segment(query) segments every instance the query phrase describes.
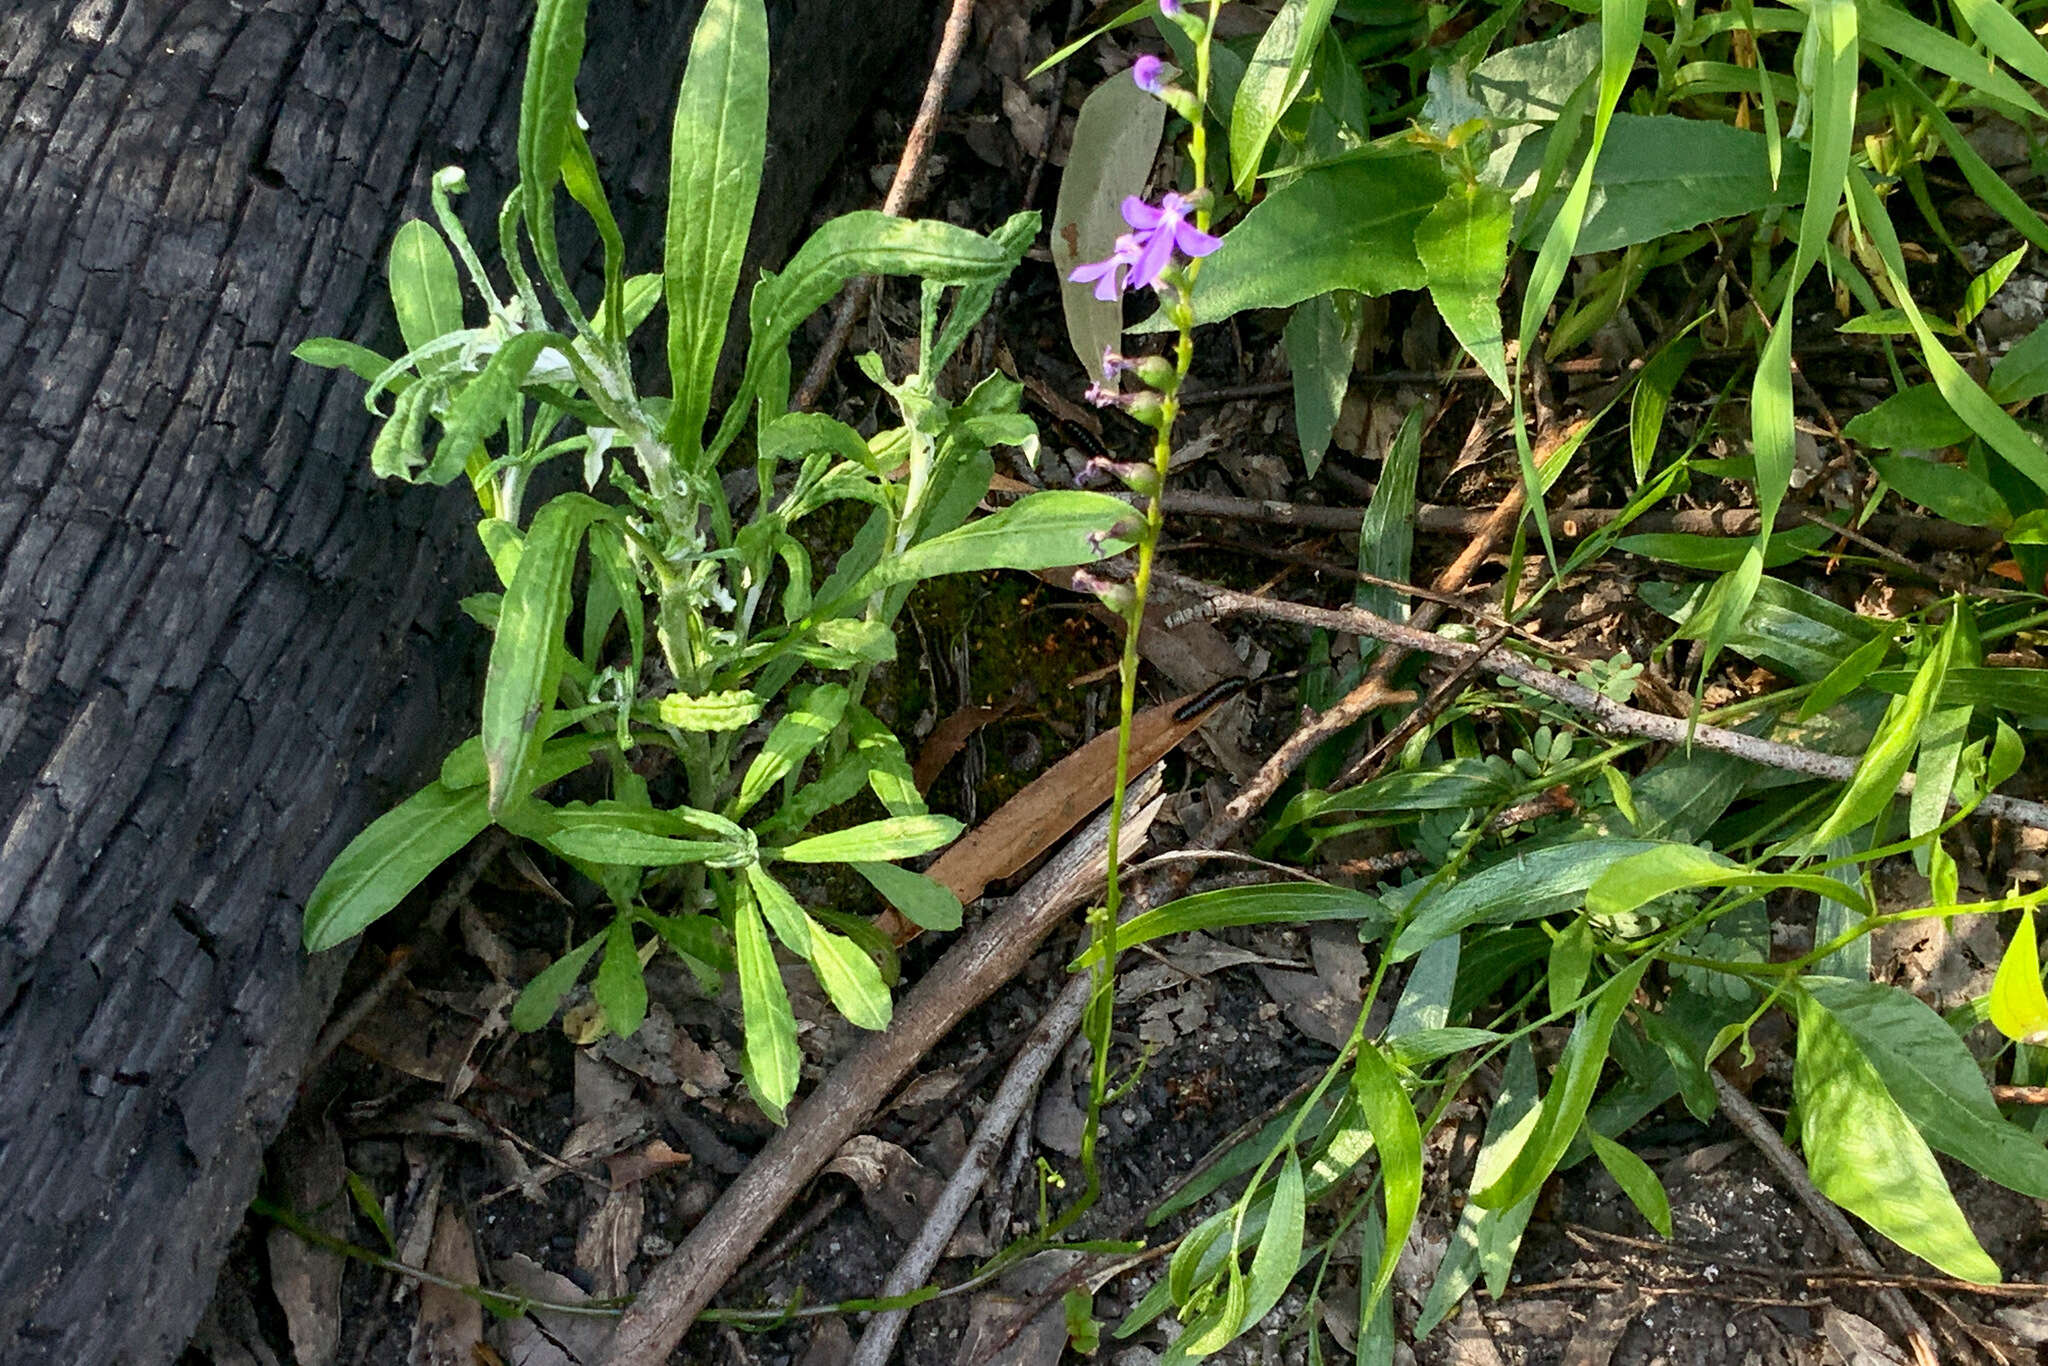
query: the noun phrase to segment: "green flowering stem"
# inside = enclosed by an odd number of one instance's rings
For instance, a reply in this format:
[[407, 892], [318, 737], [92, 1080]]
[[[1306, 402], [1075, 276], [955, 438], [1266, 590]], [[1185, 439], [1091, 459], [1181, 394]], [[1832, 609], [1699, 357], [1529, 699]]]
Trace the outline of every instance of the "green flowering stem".
[[[1194, 354], [1192, 292], [1202, 261], [1195, 257], [1179, 271], [1168, 315], [1178, 330], [1172, 381], [1160, 387], [1158, 409], [1149, 419], [1154, 428], [1153, 461], [1156, 492], [1147, 498], [1119, 666], [1120, 706], [1116, 762], [1106, 839], [1107, 882], [1103, 904], [1089, 913], [1091, 941], [1096, 950], [1091, 994], [1082, 1029], [1091, 1044], [1092, 1066], [1088, 1110], [1081, 1141], [1081, 1160], [1086, 1186], [1077, 1201], [1059, 1220], [1058, 1227], [1069, 1225], [1093, 1204], [1101, 1188], [1095, 1153], [1101, 1110], [1109, 1094], [1109, 1050], [1113, 1017], [1117, 929], [1123, 903], [1121, 838], [1125, 819], [1141, 628], [1164, 521], [1163, 495], [1171, 467], [1173, 429], [1181, 406], [1177, 395], [1190, 370]], [[1212, 225], [1211, 199], [1207, 192], [1207, 127], [1199, 112], [1207, 107], [1211, 74], [1210, 46], [1222, 0], [1208, 0], [1208, 19], [1196, 43], [1196, 117], [1191, 120], [1190, 149], [1197, 228], [1206, 233]]]

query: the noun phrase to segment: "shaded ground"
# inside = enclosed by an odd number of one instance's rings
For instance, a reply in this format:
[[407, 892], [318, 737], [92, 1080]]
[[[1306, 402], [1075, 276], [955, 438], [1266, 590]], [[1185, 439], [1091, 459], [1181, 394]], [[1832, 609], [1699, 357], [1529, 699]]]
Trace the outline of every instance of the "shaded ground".
[[[693, 1224], [768, 1133], [737, 1085], [737, 1011], [659, 960], [648, 972], [655, 1012], [641, 1037], [578, 1047], [586, 1012], [531, 1037], [505, 1031], [504, 1006], [596, 897], [508, 854], [496, 857], [441, 940], [396, 916], [358, 960], [344, 1002], [366, 989], [392, 952], [417, 953], [410, 977], [307, 1085], [294, 1132], [274, 1155], [273, 1198], [356, 1245], [385, 1244], [406, 1262], [559, 1302], [625, 1295]], [[1720, 1120], [1701, 1126], [1674, 1102], [1629, 1135], [1671, 1193], [1676, 1237], [1663, 1245], [1594, 1162], [1552, 1182], [1504, 1299], [1483, 1296], [1412, 1351], [1423, 1364], [1884, 1362], [1895, 1327], [1864, 1288], [1809, 1286], [1790, 1273], [1837, 1266], [1837, 1252], [1754, 1148]], [[1147, 1232], [1140, 1218], [1217, 1144], [1317, 1077], [1350, 1027], [1370, 964], [1354, 939], [1317, 931], [1232, 931], [1131, 960], [1122, 997], [1118, 1067], [1144, 1071], [1104, 1117], [1104, 1198], [1078, 1235], [1161, 1241], [1193, 1217]], [[1114, 719], [1114, 638], [1081, 600], [1018, 578], [927, 588], [912, 603], [899, 663], [876, 683], [885, 720], [921, 740], [964, 706], [1002, 709], [945, 763], [933, 804], [971, 822]], [[816, 1304], [873, 1293], [960, 1152], [1015, 1048], [1057, 991], [1076, 939], [1065, 935], [955, 1033], [865, 1139], [821, 1179], [720, 1302], [736, 1309]], [[1426, 502], [1484, 510], [1504, 496], [1515, 465], [1475, 386], [1360, 380], [1322, 473], [1301, 477], [1275, 321], [1244, 318], [1204, 354], [1202, 382], [1250, 396], [1196, 407], [1188, 440], [1208, 453], [1179, 486], [1229, 497], [1358, 507], [1402, 413], [1432, 400], [1421, 485]], [[462, 1361], [474, 1303], [336, 1258], [254, 1218], [188, 1363]], [[1044, 142], [1050, 84], [1022, 78], [1065, 28], [1065, 5], [985, 3], [934, 159], [925, 212], [984, 225], [1018, 208]], [[1236, 625], [1210, 629], [1206, 656], [1151, 660], [1147, 691], [1162, 699], [1242, 671], [1254, 685], [1173, 766], [1162, 846], [1181, 841], [1296, 724], [1310, 647], [1297, 631]], [[1035, 1224], [1044, 1180], [1073, 1177], [1086, 1060], [1074, 1050], [1045, 1084], [1025, 1142], [1014, 1144], [941, 1270], [948, 1284]], [[1177, 568], [1222, 582], [1320, 601], [1348, 598], [1353, 539], [1214, 518], [1175, 522]], [[1071, 399], [1084, 383], [1066, 346], [1050, 267], [1027, 261], [972, 354], [1033, 384], [1050, 439], [1043, 478], [1057, 484], [1083, 461]], [[966, 1366], [1064, 1265], [1048, 1253], [996, 1287], [920, 1307], [899, 1352], [918, 1366]], [[1299, 1286], [1223, 1359], [1294, 1366], [1350, 1352], [1357, 1319], [1356, 1252], [1333, 1259], [1313, 1314]], [[1648, 656], [1670, 628], [1638, 602], [1625, 559], [1552, 600], [1537, 629], [1583, 654]], [[1429, 1140], [1431, 1187], [1395, 1289], [1404, 1338], [1458, 1211], [1482, 1117], [1468, 1104]], [[1879, 973], [1949, 1002], [1981, 990], [1997, 941], [1961, 923], [1947, 934], [1925, 927], [1880, 947]], [[700, 1325], [683, 1355], [723, 1366], [838, 1366], [851, 1346], [844, 1320], [824, 1316], [753, 1333]], [[1958, 1189], [1986, 1247], [2016, 1281], [2048, 1278], [2039, 1207], [1958, 1171]], [[2026, 1361], [2045, 1331], [2029, 1301], [1948, 1298], [1958, 1359]], [[591, 1359], [604, 1322], [545, 1309], [490, 1329], [503, 1360], [540, 1366]], [[818, 216], [868, 204], [887, 175], [924, 76], [909, 70]], [[1380, 372], [1434, 372], [1456, 352], [1407, 295], [1375, 309]], [[791, 977], [808, 1069], [826, 1067], [849, 1043], [804, 978]], [[914, 334], [914, 298], [889, 292], [852, 346], [896, 357]], [[1112, 1326], [1163, 1271], [1155, 1260], [1103, 1284], [1094, 1311]], [[1006, 1349], [1019, 1366], [1050, 1366], [1065, 1340], [1056, 1308]], [[2039, 864], [2030, 850], [1986, 843], [1965, 856], [1965, 885]], [[1765, 1113], [1782, 1122], [1789, 1073], [1767, 1050], [1759, 1074], [1741, 1079]], [[1099, 1350], [1119, 1366], [1150, 1366], [1169, 1334], [1159, 1323]], [[1596, 358], [1552, 377], [1560, 408], [1609, 381]], [[1592, 474], [1559, 491], [1559, 506], [1612, 506], [1621, 494]], [[1463, 541], [1422, 537], [1414, 577], [1425, 581]], [[1068, 69], [1063, 118], [1102, 70], [1093, 53]], [[1864, 379], [1821, 358], [1806, 373], [1845, 395]], [[1114, 452], [1136, 454], [1139, 431], [1111, 416], [1100, 435]], [[909, 980], [944, 947], [920, 941], [904, 955]], [[860, 397], [827, 396], [854, 423], [876, 420]], [[1690, 503], [1710, 507], [1729, 490], [1695, 487]], [[1809, 587], [1857, 599], [1818, 575]], [[1777, 907], [1788, 926], [1811, 907]], [[1942, 551], [1945, 567], [1981, 567]]]

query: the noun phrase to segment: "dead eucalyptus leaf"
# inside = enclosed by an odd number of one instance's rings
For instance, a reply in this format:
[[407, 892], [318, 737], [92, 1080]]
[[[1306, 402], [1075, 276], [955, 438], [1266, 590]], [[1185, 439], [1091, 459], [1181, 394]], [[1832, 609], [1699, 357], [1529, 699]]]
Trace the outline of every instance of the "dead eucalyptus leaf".
[[575, 1252], [576, 1265], [593, 1276], [595, 1294], [600, 1298], [611, 1298], [627, 1292], [627, 1271], [638, 1251], [644, 1216], [644, 1200], [636, 1188], [614, 1188], [584, 1222], [579, 1230]]
[[901, 1239], [913, 1239], [922, 1227], [928, 1211], [945, 1186], [943, 1179], [900, 1146], [864, 1133], [848, 1141], [824, 1170], [846, 1176], [856, 1184], [870, 1213]]
[[1126, 73], [1111, 75], [1087, 97], [1078, 115], [1056, 205], [1051, 234], [1051, 253], [1061, 281], [1062, 301], [1069, 339], [1083, 367], [1099, 384], [1112, 383], [1103, 366], [1104, 352], [1119, 345], [1123, 330], [1122, 299], [1097, 300], [1092, 286], [1068, 279], [1075, 265], [1108, 259], [1118, 236], [1129, 230], [1119, 211], [1124, 196], [1142, 195], [1157, 155], [1165, 118], [1165, 105], [1136, 86]]
[[[482, 1341], [485, 1329], [482, 1305], [468, 1294], [445, 1286], [428, 1283], [422, 1285], [409, 1366], [473, 1366], [475, 1349]], [[479, 1275], [472, 1232], [465, 1218], [451, 1205], [442, 1205], [436, 1218], [426, 1269], [441, 1277], [467, 1285], [476, 1285]]]

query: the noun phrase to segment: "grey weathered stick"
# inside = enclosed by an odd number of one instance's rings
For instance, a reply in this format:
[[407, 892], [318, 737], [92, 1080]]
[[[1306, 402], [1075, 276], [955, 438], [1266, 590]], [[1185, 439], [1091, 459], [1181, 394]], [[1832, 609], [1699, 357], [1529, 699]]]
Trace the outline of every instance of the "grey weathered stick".
[[[1203, 615], [1252, 615], [1375, 638], [1390, 644], [1463, 662], [1477, 657], [1480, 665], [1584, 714], [1603, 732], [1715, 750], [1765, 766], [1845, 783], [1854, 776], [1860, 761], [1701, 723], [1690, 727], [1685, 719], [1640, 710], [1615, 701], [1590, 688], [1536, 666], [1504, 648], [1487, 651], [1391, 621], [1361, 609], [1328, 609], [1220, 590], [1205, 599]], [[1983, 797], [1976, 811], [2034, 828], [2048, 829], [2048, 804], [1992, 794]], [[1915, 779], [1908, 773], [1897, 786], [1899, 795], [1910, 795]]]
[[[1067, 847], [958, 943], [897, 1004], [890, 1028], [867, 1037], [799, 1106], [787, 1127], [775, 1136], [668, 1258], [656, 1268], [623, 1318], [604, 1366], [655, 1366], [664, 1361], [692, 1322], [796, 1195], [870, 1119], [918, 1062], [966, 1013], [1021, 970], [1041, 941], [1070, 911], [1093, 896], [1105, 875], [1106, 817], [1099, 815]], [[1131, 783], [1127, 794], [1132, 809], [1146, 808], [1162, 789], [1161, 771], [1156, 765]]]
[[[1769, 1121], [1718, 1070], [1707, 1069], [1725, 1114], [1783, 1177], [1803, 1206], [1813, 1215], [1846, 1258], [1859, 1270], [1884, 1275], [1886, 1270], [1860, 1238], [1844, 1214], [1815, 1187], [1802, 1162], [1792, 1153]], [[1930, 1366], [1937, 1362], [1933, 1332], [1896, 1287], [1878, 1287], [1875, 1294], [1907, 1336], [1917, 1362]]]
[[[968, 1149], [929, 1212], [922, 1229], [885, 1280], [879, 1295], [885, 1298], [905, 1294], [925, 1283], [979, 1192], [985, 1178], [1045, 1076], [1080, 1025], [1095, 984], [1091, 974], [1075, 973], [1020, 1051], [978, 1127]], [[885, 1366], [907, 1321], [908, 1310], [879, 1311], [868, 1323], [848, 1366]]]

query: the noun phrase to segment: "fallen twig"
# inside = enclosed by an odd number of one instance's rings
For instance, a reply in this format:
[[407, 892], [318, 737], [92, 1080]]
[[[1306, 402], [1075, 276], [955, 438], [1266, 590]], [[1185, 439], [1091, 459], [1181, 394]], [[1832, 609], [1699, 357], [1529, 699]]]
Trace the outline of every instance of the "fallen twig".
[[[1168, 514], [1205, 517], [1355, 534], [1359, 530], [1363, 509], [1170, 490], [1163, 495]], [[1984, 550], [1997, 546], [2003, 537], [1995, 528], [1967, 526], [1937, 518], [1901, 513], [1875, 515], [1860, 529], [1870, 537], [1890, 545], [1919, 544], [1941, 549]], [[1753, 536], [1761, 525], [1761, 513], [1755, 508], [1652, 510], [1629, 523], [1631, 533], [1670, 532], [1736, 538]], [[1476, 537], [1495, 514], [1489, 510], [1421, 503], [1415, 507], [1414, 524], [1418, 532]], [[1560, 540], [1579, 540], [1620, 520], [1628, 509], [1615, 507], [1553, 508], [1547, 515], [1553, 535]], [[1788, 530], [1811, 524], [1801, 509], [1787, 508], [1773, 522], [1777, 530]]]
[[[1595, 728], [1606, 733], [1702, 748], [1731, 755], [1764, 766], [1839, 782], [1852, 780], [1860, 761], [1705, 724], [1689, 725], [1685, 718], [1657, 714], [1622, 704], [1578, 682], [1558, 676], [1505, 649], [1484, 650], [1353, 608], [1323, 608], [1215, 589], [1204, 607], [1212, 615], [1253, 615], [1372, 638], [1407, 649], [1461, 661], [1477, 658], [1480, 666], [1586, 715]], [[1982, 798], [1974, 810], [2033, 828], [2048, 829], [2048, 804], [1990, 793]], [[1898, 795], [1910, 795], [1915, 781], [1909, 773], [1898, 783]]]
[[[900, 217], [913, 201], [936, 127], [971, 25], [975, 0], [953, 0], [934, 65], [882, 207], [882, 213]], [[865, 295], [875, 283], [873, 277], [864, 277], [850, 285], [843, 294], [827, 338], [814, 359], [794, 400], [797, 409], [810, 409], [816, 404], [851, 334]]]
[[[1885, 1276], [1885, 1269], [1848, 1222], [1846, 1215], [1815, 1188], [1802, 1162], [1781, 1139], [1772, 1123], [1759, 1113], [1746, 1096], [1716, 1070], [1708, 1069], [1724, 1114], [1751, 1141], [1790, 1187], [1793, 1194], [1829, 1235], [1846, 1259], [1863, 1273]], [[1929, 1325], [1907, 1301], [1897, 1286], [1874, 1286], [1879, 1301], [1898, 1324], [1921, 1366], [1937, 1366], [1936, 1340]]]
[[[665, 1360], [689, 1326], [797, 1193], [868, 1120], [912, 1068], [965, 1014], [1023, 967], [1042, 940], [1073, 908], [1093, 896], [1104, 875], [1107, 820], [1100, 815], [1013, 896], [952, 947], [897, 1005], [889, 1029], [869, 1036], [799, 1105], [788, 1126], [776, 1135], [669, 1257], [653, 1270], [619, 1328], [605, 1366], [653, 1366]], [[1155, 812], [1162, 778], [1156, 766], [1132, 783], [1130, 795], [1134, 849]]]

